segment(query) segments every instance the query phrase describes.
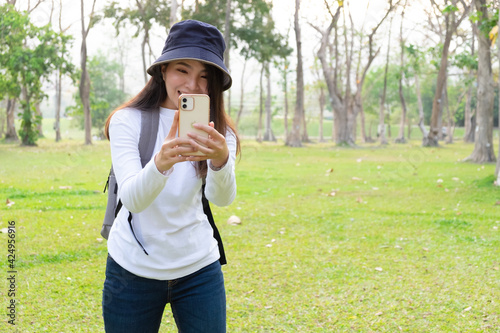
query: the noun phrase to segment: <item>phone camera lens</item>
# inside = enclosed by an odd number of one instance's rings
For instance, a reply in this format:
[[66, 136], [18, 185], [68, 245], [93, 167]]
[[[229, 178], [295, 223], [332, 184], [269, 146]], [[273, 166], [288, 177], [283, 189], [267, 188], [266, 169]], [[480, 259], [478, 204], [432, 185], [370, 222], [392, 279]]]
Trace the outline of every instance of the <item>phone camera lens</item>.
[[183, 104], [182, 106], [184, 109], [187, 108], [187, 104]]
[[182, 102], [183, 101], [185, 104], [187, 102], [187, 98], [183, 98]]

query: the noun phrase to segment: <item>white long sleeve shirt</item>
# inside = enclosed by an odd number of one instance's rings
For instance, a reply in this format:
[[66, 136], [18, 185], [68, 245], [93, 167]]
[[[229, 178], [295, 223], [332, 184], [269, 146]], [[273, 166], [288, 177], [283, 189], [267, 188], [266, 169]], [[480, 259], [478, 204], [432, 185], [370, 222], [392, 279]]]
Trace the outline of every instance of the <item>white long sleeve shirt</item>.
[[[161, 280], [171, 280], [191, 274], [219, 259], [219, 252], [217, 242], [213, 236], [213, 231], [203, 210], [201, 198], [202, 179], [197, 177], [194, 165], [190, 162], [175, 163], [173, 172], [166, 176], [159, 172], [153, 160], [169, 132], [174, 118], [175, 110], [160, 108], [159, 128], [155, 146], [151, 160], [142, 169], [138, 147], [141, 124], [140, 111], [127, 108], [114, 113], [109, 127], [111, 154], [112, 162], [118, 185], [118, 196], [124, 204], [115, 220], [108, 239], [108, 251], [116, 262], [131, 273], [143, 277]], [[206, 180], [205, 195], [210, 202], [219, 206], [230, 205], [236, 196], [236, 184], [234, 171], [236, 151], [236, 139], [233, 133], [228, 131], [226, 141], [229, 151], [229, 160], [221, 170], [215, 171], [209, 168]], [[132, 226], [136, 236], [148, 254], [145, 253], [135, 238], [128, 221], [129, 212], [133, 213]]]

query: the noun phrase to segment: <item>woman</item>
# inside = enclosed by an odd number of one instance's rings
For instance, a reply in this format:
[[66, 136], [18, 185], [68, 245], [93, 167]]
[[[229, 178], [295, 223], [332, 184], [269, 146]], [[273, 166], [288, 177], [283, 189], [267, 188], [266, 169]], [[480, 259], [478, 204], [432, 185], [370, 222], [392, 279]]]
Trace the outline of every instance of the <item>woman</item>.
[[[165, 306], [169, 302], [179, 332], [226, 332], [226, 307], [224, 283], [219, 258], [218, 246], [202, 206], [202, 183], [206, 182], [205, 193], [208, 200], [219, 206], [229, 205], [235, 199], [236, 187], [234, 171], [235, 158], [240, 148], [236, 132], [224, 110], [222, 92], [230, 88], [232, 80], [223, 62], [225, 46], [222, 35], [215, 27], [199, 21], [187, 20], [172, 26], [161, 55], [147, 71], [152, 77], [140, 93], [111, 114], [106, 123], [105, 131], [110, 141], [112, 161], [123, 206], [115, 220], [108, 239], [108, 257], [103, 294], [103, 314], [106, 332], [158, 332]], [[211, 124], [193, 124], [194, 127], [208, 133], [209, 139], [190, 133], [188, 138], [177, 138], [178, 114], [178, 98], [182, 93], [209, 94]], [[142, 169], [138, 148], [140, 132], [141, 110], [154, 111], [160, 111], [159, 127], [153, 157]], [[203, 152], [203, 156], [189, 155], [196, 151]], [[129, 224], [129, 211], [133, 217]]]

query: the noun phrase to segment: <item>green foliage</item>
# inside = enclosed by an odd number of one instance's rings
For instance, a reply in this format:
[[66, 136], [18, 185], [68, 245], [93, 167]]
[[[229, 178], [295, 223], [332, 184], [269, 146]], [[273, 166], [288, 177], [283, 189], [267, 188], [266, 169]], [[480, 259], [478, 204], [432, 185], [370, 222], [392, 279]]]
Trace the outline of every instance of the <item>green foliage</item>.
[[[271, 61], [275, 57], [285, 57], [291, 54], [292, 50], [288, 45], [287, 38], [276, 31], [274, 21], [271, 16], [271, 11], [272, 5], [269, 1], [263, 0], [233, 0], [233, 10], [230, 30], [232, 38], [231, 39], [232, 46], [240, 49], [240, 53], [246, 58], [256, 58], [259, 62], [263, 63]], [[189, 18], [204, 21], [213, 25], [224, 31], [226, 6], [221, 6], [221, 2], [217, 0], [208, 0], [198, 3], [192, 7], [185, 7], [182, 15], [183, 19]]]
[[[380, 106], [380, 101], [384, 85], [384, 78], [385, 66], [378, 66], [369, 71], [365, 80], [363, 90], [363, 109], [370, 114], [378, 114]], [[387, 77], [387, 89], [385, 102], [389, 109], [394, 109], [399, 107], [400, 103], [398, 90], [399, 85], [398, 81], [400, 66], [390, 64], [389, 67]]]
[[[487, 36], [493, 27], [497, 25], [498, 21], [498, 16], [499, 14], [497, 9], [491, 12], [492, 15], [487, 15], [485, 16], [483, 12], [478, 9], [471, 14], [470, 18], [471, 22], [476, 23], [481, 33]], [[491, 6], [487, 5], [483, 9], [487, 14], [490, 8], [491, 10]]]
[[136, 37], [145, 30], [149, 30], [155, 22], [164, 27], [168, 27], [169, 20], [170, 8], [165, 1], [157, 0], [143, 0], [134, 2], [135, 6], [129, 8], [127, 7], [122, 7], [120, 2], [113, 1], [106, 6], [104, 10], [104, 18], [112, 18], [118, 35], [120, 29], [123, 28], [126, 22], [130, 22], [137, 29], [134, 35]]
[[[127, 94], [119, 88], [119, 83], [120, 77], [123, 73], [123, 67], [115, 61], [111, 60], [106, 56], [100, 53], [88, 60], [87, 68], [90, 79], [90, 105], [92, 121], [92, 126], [98, 130], [99, 136], [103, 135], [102, 130], [106, 120], [111, 111], [123, 103], [127, 99]], [[76, 105], [68, 107], [66, 110], [67, 114], [74, 117], [79, 127], [82, 129], [84, 128], [84, 116], [83, 105], [78, 93], [75, 93], [74, 98]]]
[[36, 126], [40, 120], [33, 112], [35, 104], [43, 99], [45, 95], [42, 89], [42, 80], [50, 81], [50, 74], [57, 70], [67, 73], [72, 71], [73, 67], [67, 59], [65, 54], [71, 41], [70, 37], [54, 32], [49, 25], [38, 27], [31, 23], [27, 13], [16, 11], [13, 6], [7, 4], [0, 7], [2, 14], [0, 18], [0, 75], [0, 86], [2, 90], [0, 96], [5, 95], [13, 99], [22, 98], [21, 104], [23, 111], [20, 115], [22, 119], [19, 133], [23, 145], [35, 145], [38, 137]]
[[478, 66], [478, 61], [477, 54], [472, 55], [470, 52], [465, 51], [461, 53], [459, 53], [454, 55], [452, 65], [453, 65], [461, 69], [468, 70], [477, 70]]
[[443, 14], [448, 14], [458, 12], [459, 10], [456, 6], [452, 5], [449, 5], [445, 7], [442, 11]]

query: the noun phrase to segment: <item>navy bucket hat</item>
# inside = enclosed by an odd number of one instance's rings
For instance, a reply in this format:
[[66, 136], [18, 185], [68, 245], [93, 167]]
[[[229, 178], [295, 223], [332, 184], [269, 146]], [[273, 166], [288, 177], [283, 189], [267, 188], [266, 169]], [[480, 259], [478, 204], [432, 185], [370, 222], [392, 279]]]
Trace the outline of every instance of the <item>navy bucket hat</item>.
[[225, 65], [223, 59], [223, 55], [226, 47], [223, 36], [217, 28], [209, 24], [194, 20], [184, 20], [173, 25], [167, 38], [161, 56], [147, 69], [147, 73], [152, 76], [160, 70], [160, 65], [176, 60], [185, 59], [197, 60], [203, 63], [215, 66], [223, 72], [224, 79], [223, 84], [223, 90], [229, 89], [232, 84], [232, 80], [228, 70]]

